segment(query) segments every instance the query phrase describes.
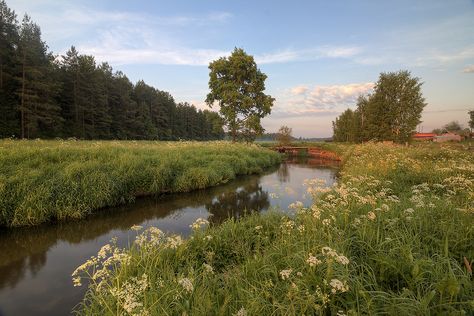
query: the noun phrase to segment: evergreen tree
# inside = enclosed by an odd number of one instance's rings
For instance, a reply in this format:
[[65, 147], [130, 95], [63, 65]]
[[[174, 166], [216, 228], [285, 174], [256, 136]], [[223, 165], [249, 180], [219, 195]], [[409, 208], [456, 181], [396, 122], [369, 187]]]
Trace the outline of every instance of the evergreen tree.
[[17, 50], [19, 39], [19, 28], [15, 12], [8, 8], [4, 0], [0, 0], [0, 114], [0, 137], [9, 137], [13, 135], [20, 135], [20, 124], [18, 108], [19, 99], [16, 93], [18, 84], [16, 77]]
[[17, 93], [20, 100], [19, 108], [20, 112], [21, 132], [21, 138], [39, 137], [49, 133], [54, 134], [57, 130], [62, 120], [60, 113], [60, 108], [55, 101], [55, 95], [58, 89], [57, 84], [52, 81], [52, 66], [53, 56], [47, 53], [47, 46], [41, 39], [41, 33], [40, 29], [36, 24], [32, 22], [29, 16], [25, 15], [20, 28], [20, 36], [18, 48], [19, 56], [19, 71], [17, 79], [20, 83]]

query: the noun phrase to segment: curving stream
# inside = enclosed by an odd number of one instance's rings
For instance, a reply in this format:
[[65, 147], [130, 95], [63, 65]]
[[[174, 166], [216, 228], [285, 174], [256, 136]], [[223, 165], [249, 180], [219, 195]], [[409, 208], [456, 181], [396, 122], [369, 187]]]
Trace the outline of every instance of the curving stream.
[[135, 203], [104, 210], [84, 220], [27, 228], [7, 230], [0, 230], [0, 316], [35, 315], [67, 315], [82, 298], [86, 288], [73, 287], [70, 275], [74, 269], [93, 255], [113, 237], [118, 237], [118, 245], [125, 246], [134, 239], [136, 232], [128, 230], [132, 225], [155, 226], [164, 231], [188, 235], [190, 231], [189, 225], [199, 217], [206, 218], [212, 223], [220, 223], [230, 216], [239, 217], [249, 210], [265, 211], [272, 207], [286, 211], [291, 203], [301, 200], [306, 206], [311, 203], [310, 197], [305, 195], [306, 188], [303, 184], [304, 180], [310, 178], [321, 178], [326, 180], [327, 185], [334, 183], [338, 169], [337, 163], [313, 159], [307, 160], [289, 160], [264, 174], [241, 177], [227, 184], [212, 188], [188, 193], [167, 195], [160, 197], [140, 198]]

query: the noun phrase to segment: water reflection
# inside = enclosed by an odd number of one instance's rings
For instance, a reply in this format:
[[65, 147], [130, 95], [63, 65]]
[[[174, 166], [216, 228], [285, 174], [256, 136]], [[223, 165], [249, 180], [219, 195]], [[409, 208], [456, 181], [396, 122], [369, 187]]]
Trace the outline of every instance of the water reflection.
[[25, 314], [46, 315], [66, 315], [83, 295], [84, 289], [72, 287], [70, 276], [75, 267], [97, 252], [100, 246], [113, 237], [118, 237], [119, 244], [126, 246], [134, 236], [128, 229], [133, 225], [156, 226], [165, 231], [186, 235], [190, 232], [189, 224], [199, 217], [207, 218], [214, 224], [220, 223], [230, 216], [239, 217], [249, 210], [264, 211], [272, 207], [278, 207], [284, 210], [297, 199], [305, 201], [303, 197], [305, 189], [302, 185], [305, 178], [325, 178], [330, 185], [335, 179], [337, 165], [322, 164], [318, 161], [306, 161], [292, 160], [281, 164], [279, 168], [270, 171], [266, 174], [242, 177], [226, 185], [179, 195], [169, 195], [158, 198], [142, 198], [132, 204], [102, 211], [84, 220], [53, 225], [44, 225], [32, 228], [0, 231], [0, 315], [21, 315]]

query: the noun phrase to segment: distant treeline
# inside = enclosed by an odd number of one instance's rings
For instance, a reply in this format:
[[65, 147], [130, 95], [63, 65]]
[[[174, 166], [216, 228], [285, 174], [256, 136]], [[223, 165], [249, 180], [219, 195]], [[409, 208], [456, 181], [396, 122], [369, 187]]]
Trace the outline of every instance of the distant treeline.
[[108, 63], [97, 64], [93, 55], [80, 55], [73, 45], [65, 56], [58, 57], [49, 52], [46, 43], [42, 41], [40, 28], [26, 14], [21, 24], [17, 21], [15, 12], [8, 8], [4, 0], [0, 0], [0, 137], [40, 138], [73, 137], [84, 139], [155, 139], [166, 140], [189, 139], [203, 140], [220, 139], [224, 136], [223, 121], [216, 112], [198, 110], [192, 105], [185, 103], [177, 104], [169, 93], [154, 88], [141, 81], [134, 84], [120, 71], [114, 71]]

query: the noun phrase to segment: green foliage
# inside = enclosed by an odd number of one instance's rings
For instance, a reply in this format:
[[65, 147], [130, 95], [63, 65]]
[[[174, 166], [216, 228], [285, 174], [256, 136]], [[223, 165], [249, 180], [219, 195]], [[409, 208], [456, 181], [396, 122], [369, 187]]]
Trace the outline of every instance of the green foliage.
[[470, 130], [471, 128], [471, 132], [474, 128], [474, 110], [472, 110], [468, 112], [470, 119], [468, 123], [469, 125]]
[[261, 125], [261, 119], [270, 113], [273, 105], [274, 99], [270, 96], [263, 93], [267, 76], [258, 69], [253, 57], [245, 53], [243, 49], [235, 48], [230, 57], [223, 57], [210, 63], [209, 67], [210, 71], [209, 87], [211, 91], [207, 96], [206, 101], [209, 106], [212, 106], [214, 102], [218, 102], [219, 108], [234, 142], [240, 137], [248, 141], [254, 140], [256, 135], [261, 135], [264, 131]]
[[307, 183], [316, 200], [310, 208], [299, 208], [294, 216], [274, 213], [254, 214], [238, 219], [231, 219], [218, 226], [202, 229], [203, 219], [196, 222], [191, 238], [184, 241], [151, 228], [138, 235], [130, 249], [119, 250], [112, 243], [100, 252], [103, 256], [89, 261], [74, 274], [77, 282], [90, 281], [89, 290], [75, 312], [81, 315], [115, 315], [120, 313], [157, 315], [168, 314], [209, 315], [469, 315], [474, 308], [474, 284], [463, 260], [472, 261], [474, 257], [472, 242], [474, 235], [473, 199], [474, 189], [473, 155], [461, 148], [422, 145], [415, 147], [401, 147], [370, 143], [356, 146], [330, 145], [346, 158], [337, 187], [329, 188], [320, 187], [317, 181]]
[[287, 145], [291, 143], [292, 139], [292, 128], [290, 128], [287, 126], [281, 126], [277, 134], [276, 140], [278, 141], [280, 145]]
[[183, 192], [225, 183], [239, 175], [261, 172], [265, 168], [275, 164], [279, 161], [279, 155], [274, 152], [254, 146], [246, 146], [221, 142], [198, 143], [188, 142], [133, 142], [45, 141], [19, 141], [5, 140], [0, 142], [0, 226], [14, 226], [35, 225], [43, 222], [83, 217], [93, 211], [101, 208], [131, 201], [138, 195], [147, 195], [171, 192]]
[[461, 124], [457, 121], [452, 121], [443, 126], [444, 130], [445, 130], [449, 132], [459, 132], [463, 129], [462, 128]]
[[355, 132], [356, 124], [356, 113], [350, 109], [346, 109], [333, 123], [333, 132], [334, 130], [333, 140], [337, 142], [356, 142], [356, 130]]
[[421, 92], [421, 87], [422, 83], [419, 78], [411, 76], [410, 72], [406, 71], [399, 71], [397, 72], [381, 73], [378, 80], [375, 85], [373, 94], [359, 97], [356, 111], [347, 110], [333, 122], [334, 136], [335, 140], [339, 141], [354, 142], [360, 142], [370, 140], [385, 140], [403, 143], [409, 141], [413, 132], [420, 121], [422, 111], [426, 104]]

